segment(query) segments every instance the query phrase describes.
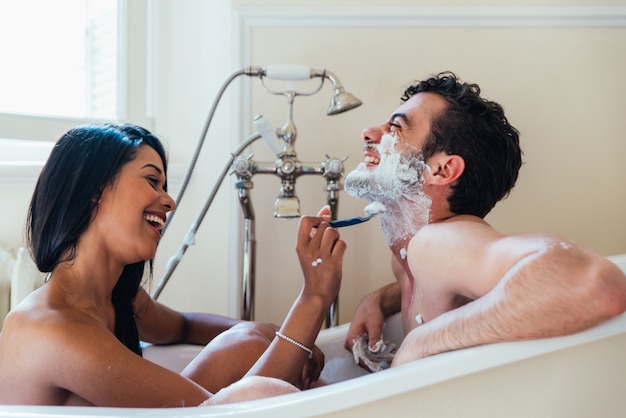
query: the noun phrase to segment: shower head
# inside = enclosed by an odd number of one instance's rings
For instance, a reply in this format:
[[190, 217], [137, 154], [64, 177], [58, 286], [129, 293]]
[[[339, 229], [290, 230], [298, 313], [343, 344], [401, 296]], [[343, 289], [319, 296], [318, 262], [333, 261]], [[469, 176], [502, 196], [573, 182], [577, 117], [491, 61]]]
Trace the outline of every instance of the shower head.
[[[327, 111], [327, 115], [335, 115], [352, 109], [361, 105], [362, 101], [357, 98], [353, 95], [345, 90], [338, 78], [333, 72], [323, 69], [314, 69], [309, 67], [298, 65], [272, 65], [261, 67], [249, 67], [245, 72], [246, 75], [260, 77], [263, 83], [263, 77], [276, 80], [305, 80], [318, 77], [322, 79], [322, 83], [324, 79], [328, 79], [333, 85], [333, 94]], [[295, 95], [309, 95], [314, 94], [321, 89], [322, 84], [316, 90], [306, 93], [297, 92]], [[287, 92], [275, 92], [271, 91], [264, 85], [265, 89], [273, 94], [284, 94]]]
[[332, 97], [330, 101], [330, 104], [327, 110], [327, 115], [335, 115], [355, 108], [361, 105], [363, 102], [350, 93], [345, 91], [345, 89], [339, 81], [335, 74], [329, 71], [324, 71], [324, 77], [329, 79], [333, 84], [334, 88]]
[[360, 100], [350, 93], [345, 91], [343, 87], [339, 87], [334, 89], [333, 96], [330, 101], [330, 104], [327, 110], [327, 115], [335, 115], [350, 110], [359, 106], [363, 103]]

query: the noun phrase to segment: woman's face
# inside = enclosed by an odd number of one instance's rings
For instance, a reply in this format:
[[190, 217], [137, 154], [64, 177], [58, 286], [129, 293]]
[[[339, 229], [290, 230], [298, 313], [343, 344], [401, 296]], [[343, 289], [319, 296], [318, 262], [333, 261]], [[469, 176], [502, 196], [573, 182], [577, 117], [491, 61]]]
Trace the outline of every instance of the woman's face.
[[175, 202], [164, 189], [166, 179], [163, 165], [159, 154], [149, 146], [143, 145], [138, 148], [135, 158], [122, 167], [118, 176], [103, 192], [90, 227], [102, 238], [101, 242], [105, 253], [120, 258], [123, 264], [129, 264], [153, 258], [166, 220], [166, 214], [175, 208]]

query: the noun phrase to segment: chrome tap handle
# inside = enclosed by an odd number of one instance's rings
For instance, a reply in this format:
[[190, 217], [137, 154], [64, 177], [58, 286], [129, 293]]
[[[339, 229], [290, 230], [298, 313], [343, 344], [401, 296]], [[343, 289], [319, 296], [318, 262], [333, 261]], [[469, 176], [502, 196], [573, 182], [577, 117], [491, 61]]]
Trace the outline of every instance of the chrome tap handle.
[[343, 159], [331, 158], [330, 156], [326, 155], [327, 160], [322, 163], [323, 170], [323, 176], [329, 180], [336, 180], [342, 177], [344, 170], [344, 166], [343, 162], [348, 158], [344, 157]]
[[249, 157], [237, 157], [234, 161], [232, 165], [232, 169], [233, 169], [232, 173], [236, 174], [238, 179], [250, 179], [254, 172], [254, 163], [251, 159], [253, 155], [252, 153]]

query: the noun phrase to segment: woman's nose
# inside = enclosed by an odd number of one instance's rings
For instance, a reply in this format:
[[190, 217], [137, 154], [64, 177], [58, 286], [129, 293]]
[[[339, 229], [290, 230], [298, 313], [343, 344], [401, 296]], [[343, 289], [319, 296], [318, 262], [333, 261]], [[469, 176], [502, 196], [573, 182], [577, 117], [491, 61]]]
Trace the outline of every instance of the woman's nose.
[[166, 208], [168, 212], [172, 211], [176, 208], [176, 204], [174, 200], [167, 192], [163, 191], [162, 205]]

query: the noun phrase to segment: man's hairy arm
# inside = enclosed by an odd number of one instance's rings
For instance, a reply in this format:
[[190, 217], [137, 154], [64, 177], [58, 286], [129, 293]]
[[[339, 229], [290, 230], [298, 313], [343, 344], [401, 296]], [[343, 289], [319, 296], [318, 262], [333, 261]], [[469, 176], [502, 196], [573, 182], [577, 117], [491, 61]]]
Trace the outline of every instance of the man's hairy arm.
[[[510, 267], [494, 287], [481, 297], [461, 307], [445, 313], [414, 329], [407, 335], [394, 359], [393, 366], [438, 353], [490, 343], [559, 336], [578, 332], [598, 324], [626, 310], [626, 277], [615, 265], [603, 257], [555, 238], [542, 237], [536, 239], [537, 245], [534, 251], [529, 252]], [[510, 245], [511, 239], [503, 240], [503, 245]]]

